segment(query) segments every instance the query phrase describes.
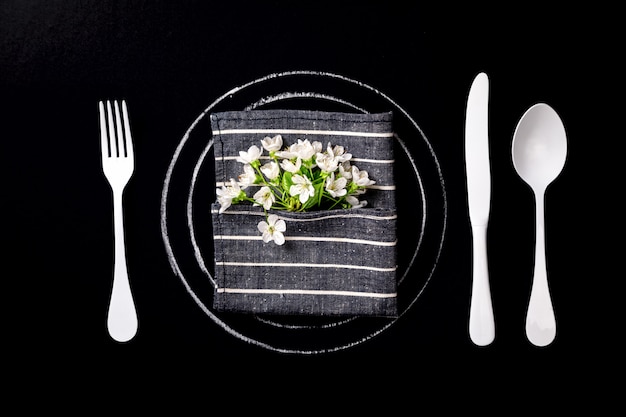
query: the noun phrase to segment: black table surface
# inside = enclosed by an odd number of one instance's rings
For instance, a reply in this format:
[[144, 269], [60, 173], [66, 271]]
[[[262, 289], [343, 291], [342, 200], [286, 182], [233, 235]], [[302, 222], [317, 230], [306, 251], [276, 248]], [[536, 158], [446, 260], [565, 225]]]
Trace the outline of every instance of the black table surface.
[[[219, 359], [294, 365], [367, 362], [373, 369], [396, 369], [411, 375], [428, 364], [496, 365], [518, 376], [564, 367], [576, 381], [576, 369], [596, 370], [613, 350], [618, 303], [609, 300], [622, 276], [608, 265], [619, 257], [610, 236], [620, 237], [613, 210], [620, 205], [617, 165], [607, 162], [621, 138], [613, 128], [622, 99], [614, 77], [620, 48], [612, 10], [548, 7], [545, 3], [531, 2], [525, 7], [429, 4], [425, 2], [339, 2], [328, 5], [276, 1], [230, 7], [227, 2], [71, 1], [62, 2], [4, 1], [0, 2], [0, 126], [3, 181], [4, 299], [8, 307], [3, 344], [17, 353], [27, 352], [36, 369], [55, 362], [60, 368], [107, 362], [108, 357], [146, 362], [152, 354], [174, 367], [212, 370]], [[199, 308], [169, 265], [162, 237], [160, 208], [164, 181], [171, 159], [185, 132], [208, 105], [229, 90], [265, 76], [293, 71], [334, 73], [376, 88], [404, 109], [419, 124], [438, 156], [447, 194], [447, 224], [440, 260], [420, 299], [386, 331], [344, 350], [311, 354], [277, 352], [235, 337], [216, 324]], [[550, 104], [563, 119], [568, 137], [568, 156], [565, 168], [545, 196], [548, 273], [558, 325], [556, 341], [542, 349], [529, 344], [523, 331], [532, 278], [534, 230], [533, 196], [515, 172], [510, 153], [514, 128], [526, 108], [540, 101]], [[492, 165], [492, 201], [489, 234], [490, 277], [496, 324], [496, 340], [487, 347], [474, 346], [467, 333], [471, 282], [471, 233], [468, 220], [463, 143], [465, 103], [473, 77], [484, 70], [490, 78], [490, 150]], [[112, 276], [111, 194], [100, 167], [97, 101], [119, 97], [128, 101], [136, 153], [136, 171], [126, 191], [128, 265], [139, 317], [139, 332], [129, 343], [119, 343], [109, 338], [105, 323]]]

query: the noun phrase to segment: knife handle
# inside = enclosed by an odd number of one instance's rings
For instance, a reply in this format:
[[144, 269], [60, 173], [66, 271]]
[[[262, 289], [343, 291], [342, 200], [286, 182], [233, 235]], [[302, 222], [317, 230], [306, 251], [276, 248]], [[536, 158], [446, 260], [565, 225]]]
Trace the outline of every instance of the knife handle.
[[495, 337], [495, 325], [490, 291], [487, 256], [487, 225], [472, 225], [473, 263], [473, 274], [470, 306], [469, 329], [470, 338], [476, 345], [485, 346], [491, 343]]

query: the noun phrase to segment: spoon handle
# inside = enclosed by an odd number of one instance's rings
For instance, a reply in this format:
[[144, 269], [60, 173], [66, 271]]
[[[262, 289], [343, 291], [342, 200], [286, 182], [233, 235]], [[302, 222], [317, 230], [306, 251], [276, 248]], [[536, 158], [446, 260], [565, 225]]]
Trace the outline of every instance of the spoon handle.
[[526, 334], [529, 341], [537, 346], [545, 346], [549, 344], [554, 340], [556, 333], [556, 323], [555, 316], [548, 285], [545, 251], [544, 202], [544, 193], [537, 193], [536, 200], [536, 232], [534, 273], [530, 297], [526, 319]]
[[489, 344], [494, 340], [495, 334], [495, 326], [491, 298], [488, 273], [487, 250], [487, 225], [472, 225], [473, 254], [473, 269], [472, 288], [470, 304], [469, 332], [471, 340], [477, 345], [484, 346]]

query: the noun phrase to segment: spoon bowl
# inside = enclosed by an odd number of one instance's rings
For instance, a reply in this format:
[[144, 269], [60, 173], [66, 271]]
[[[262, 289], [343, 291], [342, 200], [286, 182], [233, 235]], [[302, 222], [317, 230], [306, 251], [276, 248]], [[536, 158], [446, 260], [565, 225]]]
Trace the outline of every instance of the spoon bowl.
[[520, 120], [514, 134], [512, 154], [514, 167], [522, 179], [536, 192], [546, 188], [559, 174], [564, 167], [567, 151], [567, 141], [564, 126], [558, 114], [548, 104], [540, 103], [529, 108]]
[[547, 279], [547, 272], [545, 256], [544, 197], [547, 187], [561, 172], [565, 164], [567, 153], [567, 140], [564, 126], [558, 114], [548, 105], [544, 103], [538, 103], [529, 108], [520, 119], [513, 136], [512, 153], [513, 164], [518, 174], [530, 187], [533, 191], [535, 196], [536, 218], [535, 265], [531, 292], [526, 319], [526, 335], [530, 342], [538, 346], [545, 346], [551, 343], [556, 335], [556, 322]]

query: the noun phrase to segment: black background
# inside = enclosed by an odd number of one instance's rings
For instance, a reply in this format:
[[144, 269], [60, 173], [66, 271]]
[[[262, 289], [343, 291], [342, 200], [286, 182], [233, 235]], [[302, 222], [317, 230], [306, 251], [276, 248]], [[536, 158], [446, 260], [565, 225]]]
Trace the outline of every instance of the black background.
[[[383, 371], [393, 386], [403, 374], [412, 381], [426, 379], [426, 368], [437, 367], [439, 375], [450, 375], [447, 365], [514, 377], [527, 377], [548, 383], [558, 379], [583, 388], [589, 385], [588, 371], [614, 369], [603, 363], [614, 347], [614, 327], [605, 325], [617, 316], [609, 298], [622, 274], [607, 267], [617, 246], [609, 241], [618, 225], [612, 221], [613, 208], [621, 205], [605, 191], [619, 192], [623, 187], [610, 185], [615, 165], [608, 162], [615, 142], [624, 139], [612, 129], [624, 100], [612, 76], [622, 51], [612, 19], [614, 10], [535, 2], [486, 6], [466, 1], [454, 6], [446, 2], [361, 2], [309, 3], [270, 1], [253, 3], [197, 1], [0, 1], [0, 134], [3, 180], [3, 289], [6, 328], [3, 344], [16, 354], [9, 357], [38, 375], [77, 370], [96, 377], [114, 372], [116, 363], [149, 364], [155, 373], [159, 369], [185, 369], [209, 382], [221, 363], [247, 363], [247, 370], [270, 364], [290, 381], [310, 378], [295, 370], [312, 364], [322, 376], [336, 371], [335, 363], [352, 364], [364, 371]], [[440, 264], [419, 302], [391, 328], [364, 344], [339, 352], [309, 356], [275, 353], [239, 340], [220, 329], [198, 308], [170, 269], [160, 233], [160, 201], [164, 177], [176, 146], [192, 122], [210, 103], [229, 89], [271, 73], [294, 70], [328, 71], [361, 81], [387, 94], [411, 114], [428, 137], [440, 161], [448, 195], [448, 226]], [[546, 199], [549, 278], [558, 322], [557, 340], [546, 348], [533, 347], [524, 336], [524, 317], [530, 289], [533, 257], [533, 202], [531, 192], [515, 173], [510, 155], [513, 131], [522, 112], [537, 102], [548, 102], [563, 118], [568, 136], [568, 158], [564, 171], [549, 189]], [[485, 348], [474, 346], [467, 334], [470, 289], [471, 251], [463, 157], [464, 110], [471, 80], [481, 70], [490, 75], [490, 128], [493, 183], [489, 243], [491, 284], [496, 323], [496, 341]], [[112, 240], [110, 191], [100, 167], [97, 101], [118, 98], [127, 99], [135, 141], [136, 170], [126, 192], [127, 245], [129, 269], [140, 321], [139, 334], [124, 345], [109, 338], [105, 324], [111, 281]], [[356, 379], [342, 374], [342, 384]]]

